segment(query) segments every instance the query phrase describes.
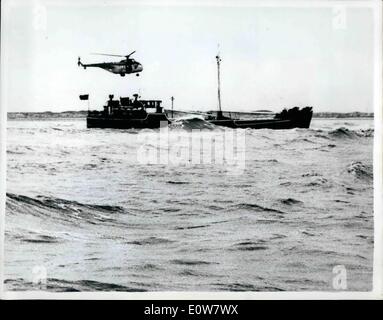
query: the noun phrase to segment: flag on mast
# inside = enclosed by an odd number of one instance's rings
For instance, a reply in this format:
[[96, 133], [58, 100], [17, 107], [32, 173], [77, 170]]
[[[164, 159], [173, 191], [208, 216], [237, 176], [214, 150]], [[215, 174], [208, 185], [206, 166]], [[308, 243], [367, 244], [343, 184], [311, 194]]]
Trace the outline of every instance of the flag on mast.
[[81, 95], [79, 96], [80, 100], [88, 100], [89, 98], [89, 94], [83, 94], [85, 95]]

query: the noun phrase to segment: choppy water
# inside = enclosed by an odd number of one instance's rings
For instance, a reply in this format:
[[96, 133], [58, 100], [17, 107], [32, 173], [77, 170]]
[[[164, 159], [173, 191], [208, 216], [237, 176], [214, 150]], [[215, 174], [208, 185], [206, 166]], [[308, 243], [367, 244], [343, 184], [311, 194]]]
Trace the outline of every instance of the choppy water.
[[[42, 287], [34, 284], [38, 271], [45, 267], [47, 278], [46, 291], [92, 291], [96, 290], [151, 291], [165, 290], [222, 291], [332, 290], [333, 269], [334, 265], [345, 265], [349, 290], [372, 290], [373, 234], [373, 183], [372, 166], [373, 120], [313, 119], [312, 129], [275, 130], [246, 130], [246, 163], [243, 174], [228, 174], [223, 165], [195, 164], [172, 165], [156, 164], [146, 165], [137, 163], [137, 152], [143, 134], [156, 141], [159, 130], [117, 130], [85, 129], [85, 120], [8, 121], [7, 154], [8, 159], [7, 187], [5, 261], [6, 288], [10, 290], [34, 290]], [[223, 131], [200, 120], [182, 120], [170, 132], [171, 139], [187, 139], [187, 128], [205, 128], [201, 134], [221, 135]]]

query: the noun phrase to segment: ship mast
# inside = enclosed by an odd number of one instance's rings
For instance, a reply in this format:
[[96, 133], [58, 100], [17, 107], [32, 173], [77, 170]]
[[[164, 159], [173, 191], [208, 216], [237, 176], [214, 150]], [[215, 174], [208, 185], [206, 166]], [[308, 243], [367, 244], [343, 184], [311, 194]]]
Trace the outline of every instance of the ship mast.
[[219, 109], [217, 114], [217, 118], [218, 118], [222, 117], [221, 100], [220, 80], [220, 65], [221, 59], [219, 55], [219, 53], [216, 57], [217, 63], [218, 81], [218, 109]]
[[174, 106], [174, 98], [172, 95], [171, 100], [171, 106], [172, 114], [172, 118], [174, 118], [173, 108]]

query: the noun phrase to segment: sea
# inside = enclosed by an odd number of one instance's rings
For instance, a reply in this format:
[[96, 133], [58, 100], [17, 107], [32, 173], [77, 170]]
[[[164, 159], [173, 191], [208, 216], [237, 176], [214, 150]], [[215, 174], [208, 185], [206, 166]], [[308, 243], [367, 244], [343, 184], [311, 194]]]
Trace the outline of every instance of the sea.
[[[7, 124], [7, 192], [6, 196], [4, 272], [6, 291], [44, 290], [54, 292], [89, 291], [273, 291], [338, 291], [339, 275], [343, 279], [341, 290], [370, 291], [372, 287], [374, 233], [373, 214], [373, 119], [313, 119], [310, 129], [271, 130], [267, 129], [225, 129], [212, 125], [197, 117], [177, 119], [167, 130], [167, 143], [160, 142], [163, 129], [143, 130], [87, 129], [85, 119], [36, 119], [10, 120]], [[239, 138], [237, 152], [244, 161], [234, 170], [224, 161], [194, 161], [186, 156], [180, 162], [145, 161], [145, 155], [158, 160], [156, 151], [181, 153], [193, 149], [190, 154], [201, 154], [200, 150], [190, 147], [191, 136], [219, 139], [226, 134]]]

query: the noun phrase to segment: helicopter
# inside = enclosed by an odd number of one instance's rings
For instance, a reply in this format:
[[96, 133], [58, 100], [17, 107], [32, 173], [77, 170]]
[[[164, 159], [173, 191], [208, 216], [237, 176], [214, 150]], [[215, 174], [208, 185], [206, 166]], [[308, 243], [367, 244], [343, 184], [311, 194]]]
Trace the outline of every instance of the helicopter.
[[136, 73], [136, 76], [139, 76], [139, 72], [143, 71], [142, 64], [129, 57], [136, 52], [134, 51], [127, 55], [103, 54], [105, 53], [93, 53], [97, 55], [111, 56], [120, 57], [126, 58], [118, 62], [108, 62], [88, 64], [83, 64], [80, 57], [78, 57], [78, 66], [82, 66], [85, 70], [88, 67], [98, 67], [110, 72], [117, 74], [120, 74], [123, 78], [127, 74]]

